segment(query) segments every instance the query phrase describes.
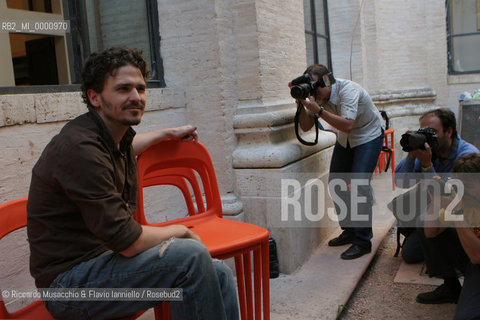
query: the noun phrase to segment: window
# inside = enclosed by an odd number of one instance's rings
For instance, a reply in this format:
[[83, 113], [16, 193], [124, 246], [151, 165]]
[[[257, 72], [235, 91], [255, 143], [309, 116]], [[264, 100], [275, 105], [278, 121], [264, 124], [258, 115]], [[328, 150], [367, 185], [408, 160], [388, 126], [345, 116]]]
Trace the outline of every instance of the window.
[[0, 75], [0, 86], [62, 85], [69, 84], [79, 84], [81, 80], [81, 72], [84, 60], [93, 52], [114, 46], [125, 46], [142, 48], [153, 76], [148, 80], [149, 86], [164, 87], [163, 72], [163, 64], [160, 54], [160, 39], [158, 27], [158, 13], [157, 0], [139, 0], [135, 1], [125, 0], [0, 0], [0, 14], [0, 20], [21, 22], [28, 21], [69, 21], [69, 31], [60, 33], [44, 32], [9, 32], [4, 38], [0, 33], [0, 46], [8, 50], [0, 50], [0, 59], [8, 70]]
[[128, 46], [142, 49], [152, 72], [152, 76], [148, 82], [164, 88], [163, 71], [163, 64], [160, 54], [160, 43], [157, 0], [139, 0], [135, 1], [127, 0], [68, 0], [69, 15], [72, 26], [71, 36], [74, 65], [72, 72], [75, 83], [80, 83], [80, 74], [83, 61], [93, 52], [115, 46]]
[[322, 64], [327, 66], [331, 71], [332, 67], [331, 63], [330, 46], [327, 7], [327, 0], [304, 0], [305, 35], [306, 39], [307, 65], [316, 64]]
[[475, 73], [480, 72], [480, 57], [478, 53], [480, 50], [480, 0], [447, 0], [446, 4], [447, 8], [447, 28], [448, 56], [449, 74]]
[[50, 31], [45, 29], [41, 32], [28, 32], [35, 27], [33, 22], [58, 21], [64, 20], [62, 13], [60, 0], [0, 0], [0, 21], [2, 21], [0, 37], [0, 59], [2, 66], [2, 71], [0, 75], [0, 86], [12, 86], [46, 84], [68, 84], [69, 80], [65, 32]]

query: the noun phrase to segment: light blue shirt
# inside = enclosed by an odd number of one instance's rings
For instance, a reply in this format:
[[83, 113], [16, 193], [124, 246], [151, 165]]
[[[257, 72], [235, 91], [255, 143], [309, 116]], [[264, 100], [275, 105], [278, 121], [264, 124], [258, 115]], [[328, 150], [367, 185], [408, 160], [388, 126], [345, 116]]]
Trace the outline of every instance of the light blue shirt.
[[[433, 163], [433, 167], [431, 171], [428, 171], [428, 176], [431, 177], [435, 175], [448, 176], [453, 176], [452, 174], [442, 175], [442, 173], [451, 173], [455, 161], [462, 156], [473, 153], [479, 153], [479, 150], [473, 145], [463, 140], [457, 135], [456, 139], [453, 140], [449, 155], [443, 162], [438, 157]], [[408, 188], [419, 182], [424, 176], [420, 161], [416, 158], [413, 159], [407, 156], [395, 167], [395, 181], [397, 186], [403, 188]]]
[[384, 123], [380, 113], [373, 103], [371, 98], [365, 89], [353, 81], [336, 78], [336, 82], [332, 85], [332, 89], [329, 101], [322, 106], [328, 111], [345, 118], [355, 120], [354, 125], [349, 134], [341, 131], [338, 132], [338, 141], [341, 146], [346, 148], [348, 143], [352, 148], [368, 142], [380, 136]]

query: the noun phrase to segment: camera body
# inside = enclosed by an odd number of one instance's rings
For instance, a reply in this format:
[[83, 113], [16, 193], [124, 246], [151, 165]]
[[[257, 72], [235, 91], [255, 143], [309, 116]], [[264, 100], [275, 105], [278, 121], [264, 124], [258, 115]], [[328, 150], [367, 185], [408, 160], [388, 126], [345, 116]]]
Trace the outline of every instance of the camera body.
[[313, 81], [313, 80], [309, 74], [305, 74], [296, 78], [291, 81], [292, 85], [291, 90], [290, 92], [292, 97], [296, 99], [305, 99], [310, 95], [314, 95], [316, 91], [319, 86], [317, 83], [317, 81]]
[[291, 96], [295, 99], [306, 99], [310, 95], [314, 95], [319, 87], [323, 87], [330, 86], [335, 83], [335, 79], [332, 73], [330, 72], [321, 77], [319, 80], [315, 81], [313, 79], [309, 74], [304, 74], [292, 80], [291, 83], [293, 85], [291, 88]]
[[426, 141], [432, 150], [432, 153], [435, 154], [438, 148], [438, 142], [436, 133], [433, 128], [428, 127], [426, 128], [422, 128], [416, 131], [408, 133], [403, 134], [401, 138], [400, 143], [403, 151], [408, 152], [420, 149], [424, 150], [425, 146], [424, 145]]

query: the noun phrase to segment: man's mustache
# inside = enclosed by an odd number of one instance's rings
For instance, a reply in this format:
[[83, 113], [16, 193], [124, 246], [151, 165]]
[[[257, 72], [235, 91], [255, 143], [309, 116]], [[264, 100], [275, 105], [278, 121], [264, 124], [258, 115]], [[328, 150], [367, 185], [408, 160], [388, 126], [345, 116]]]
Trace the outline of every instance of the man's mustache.
[[145, 108], [145, 104], [141, 103], [131, 103], [133, 102], [125, 104], [122, 106], [122, 110], [133, 109], [139, 109], [139, 108], [143, 109]]

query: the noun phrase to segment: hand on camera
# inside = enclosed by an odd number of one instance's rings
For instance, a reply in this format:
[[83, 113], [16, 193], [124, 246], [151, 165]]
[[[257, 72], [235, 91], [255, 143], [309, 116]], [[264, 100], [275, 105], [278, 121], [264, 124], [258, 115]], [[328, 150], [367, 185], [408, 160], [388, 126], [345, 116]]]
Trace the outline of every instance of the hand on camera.
[[[432, 199], [436, 198], [436, 197], [440, 198], [440, 204], [441, 208], [447, 208], [450, 203], [455, 199], [456, 195], [456, 191], [454, 187], [447, 181], [443, 183], [441, 183], [442, 178], [439, 176], [434, 176], [433, 179], [437, 181], [439, 183], [441, 190], [440, 189], [440, 194], [436, 194], [432, 193], [432, 189], [427, 189], [427, 191]], [[445, 191], [448, 190], [450, 191]]]
[[307, 108], [310, 112], [315, 113], [319, 111], [320, 107], [315, 100], [315, 98], [314, 97], [310, 95], [307, 99], [299, 99], [299, 100], [303, 105], [306, 109]]
[[427, 168], [425, 167], [429, 167], [432, 163], [432, 151], [428, 143], [424, 144], [425, 149], [417, 149], [409, 152], [408, 155], [411, 159], [417, 158], [421, 163], [422, 167]]

